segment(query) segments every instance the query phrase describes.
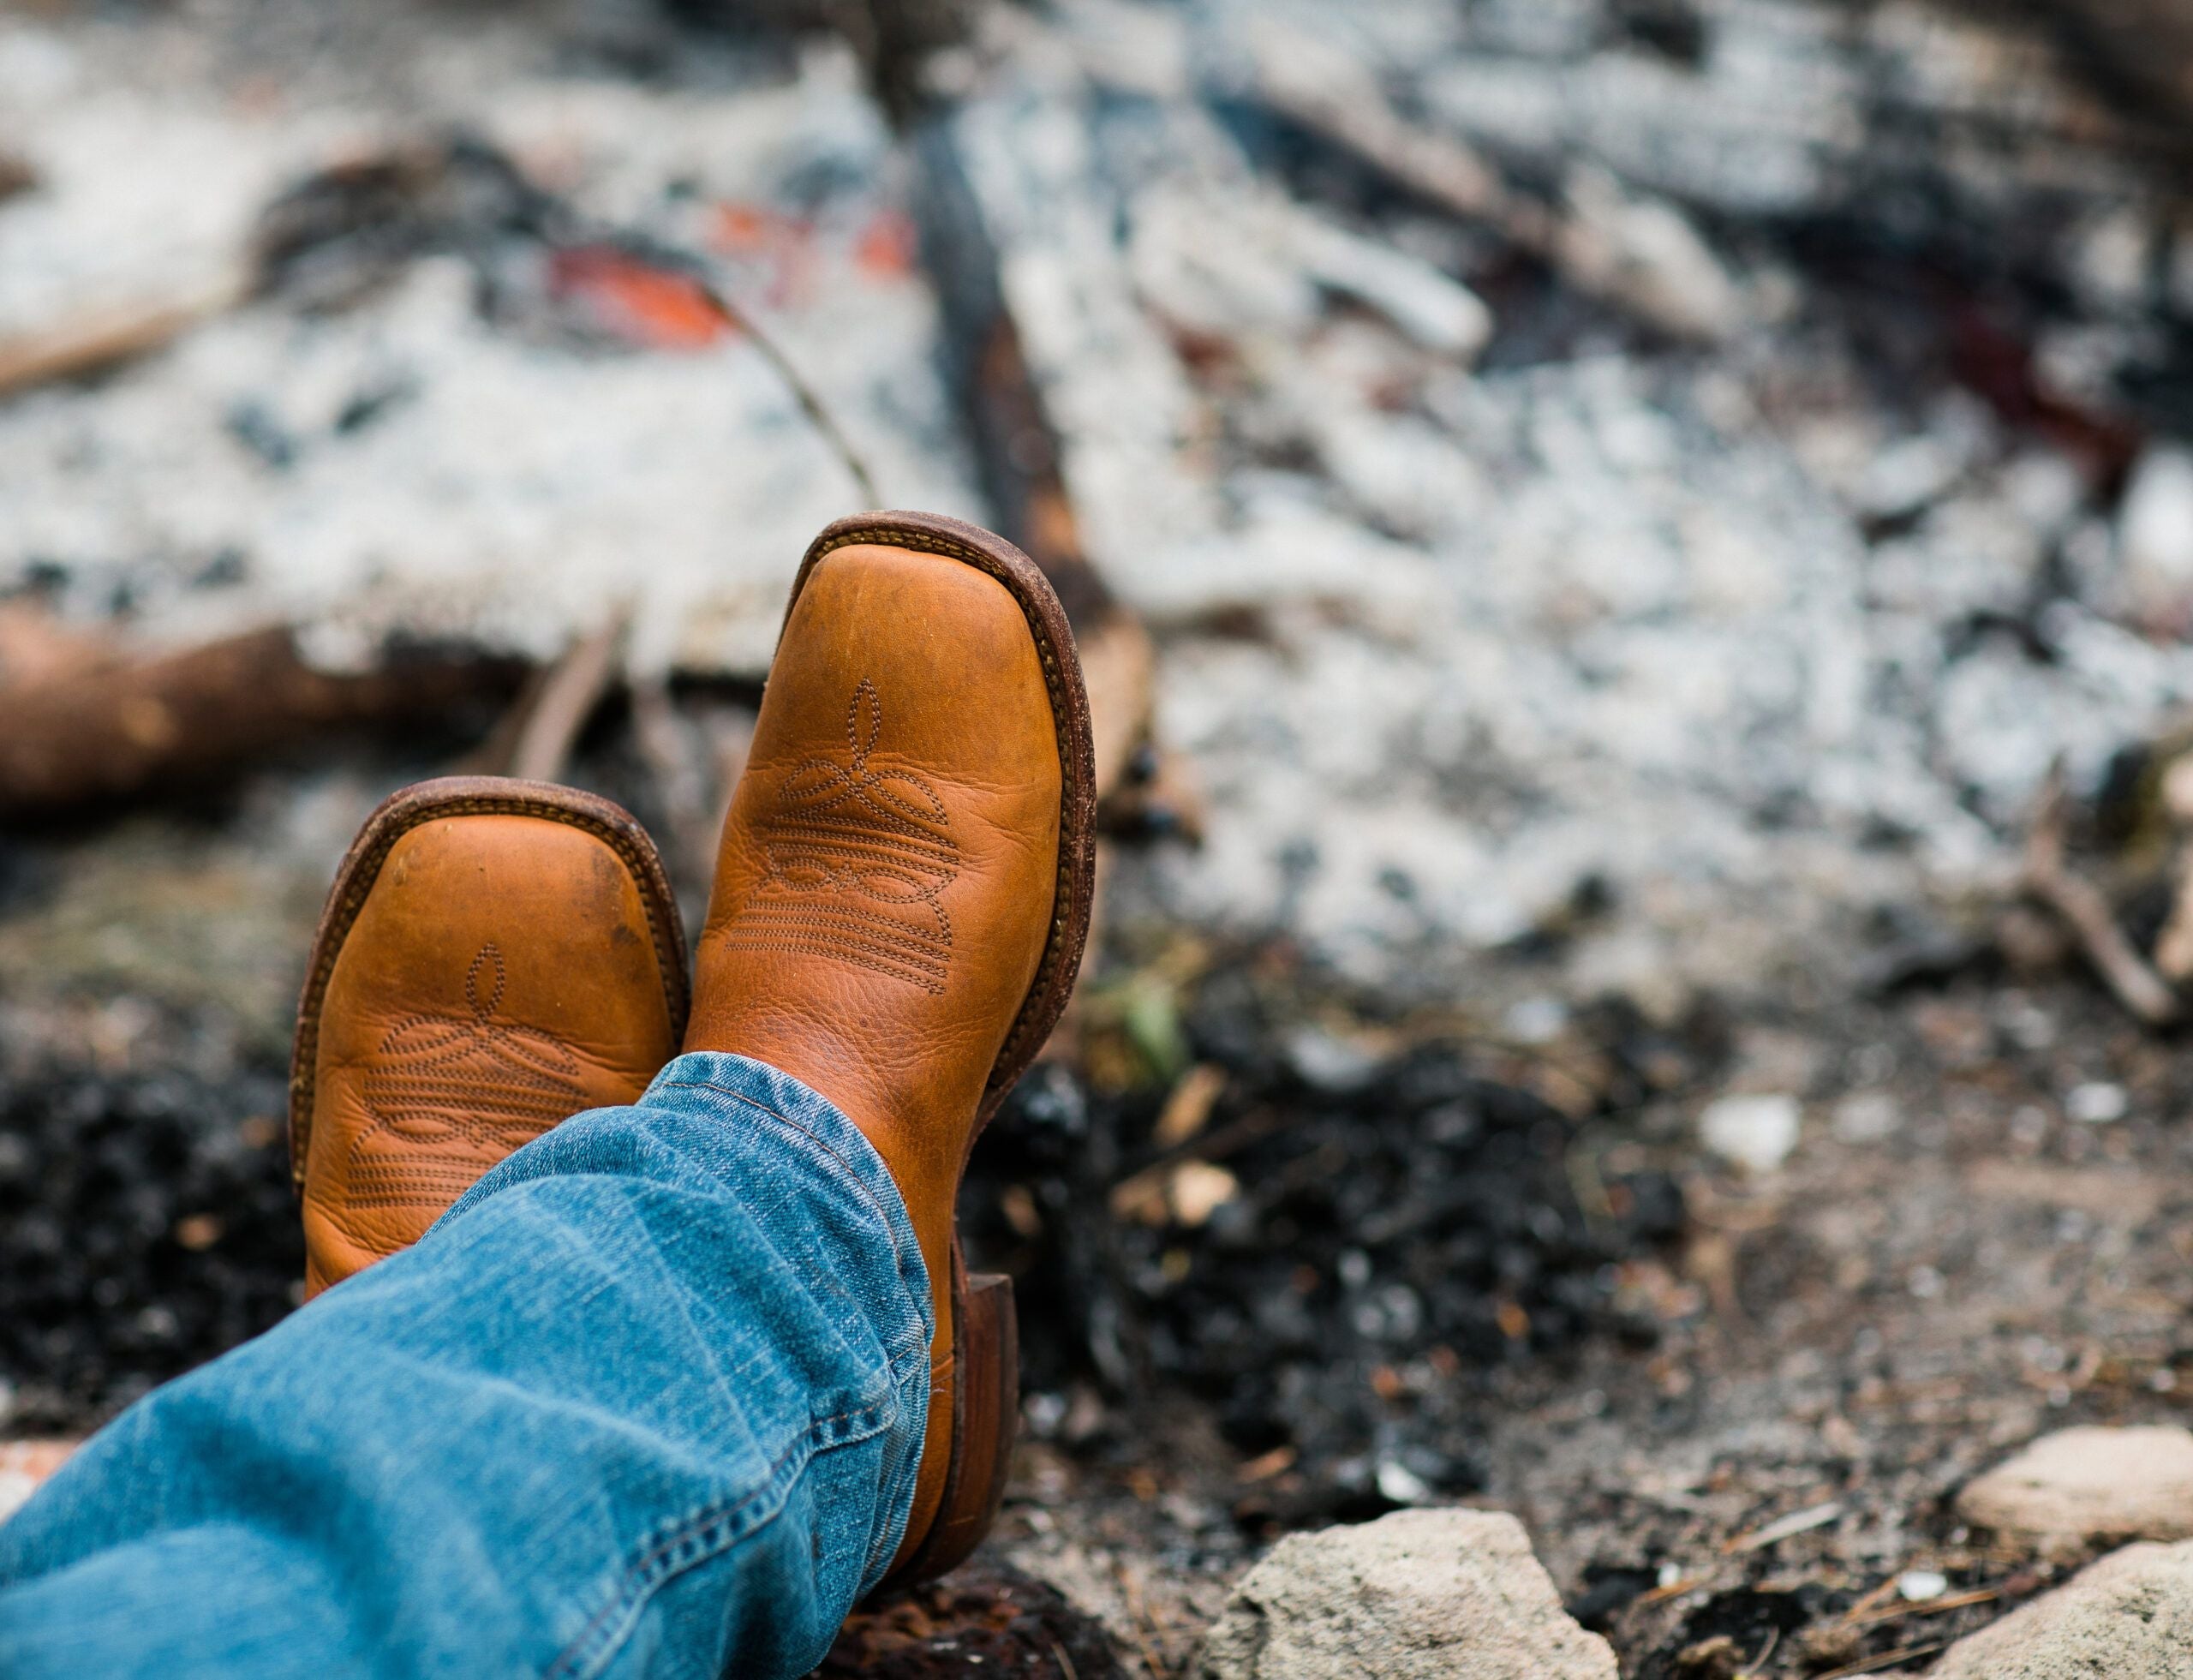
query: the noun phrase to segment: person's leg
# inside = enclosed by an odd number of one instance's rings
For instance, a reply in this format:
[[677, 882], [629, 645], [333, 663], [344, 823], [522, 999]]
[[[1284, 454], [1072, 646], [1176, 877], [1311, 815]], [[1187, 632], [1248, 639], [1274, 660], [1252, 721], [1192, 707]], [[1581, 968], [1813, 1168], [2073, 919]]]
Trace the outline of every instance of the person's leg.
[[0, 1671], [16, 1680], [48, 1675], [501, 1674], [796, 1675], [819, 1659], [851, 1605], [884, 1573], [905, 1530], [928, 1412], [931, 1287], [900, 1193], [875, 1150], [834, 1107], [784, 1074], [734, 1055], [688, 1055], [672, 1061], [636, 1106], [579, 1115], [493, 1169], [422, 1241], [329, 1292], [266, 1336], [146, 1398], [97, 1437], [0, 1531]]
[[[1011, 1314], [959, 1265], [952, 1216], [969, 1148], [1064, 1007], [1089, 924], [1093, 779], [1087, 705], [1061, 605], [1028, 558], [982, 531], [928, 516], [875, 513], [827, 529], [806, 556], [720, 857], [685, 1048], [639, 1106], [581, 1114], [472, 1181], [517, 1137], [621, 1094], [680, 1014], [680, 966], [646, 847], [611, 822], [502, 787], [367, 829], [332, 894], [301, 1016], [291, 1118], [316, 1284], [350, 1278], [269, 1336], [152, 1396], [99, 1438], [0, 1534], [0, 1673], [795, 1673], [818, 1658], [860, 1592], [948, 1569], [989, 1526], [1013, 1433]], [[403, 1247], [421, 1218], [471, 1187], [416, 1249]]]

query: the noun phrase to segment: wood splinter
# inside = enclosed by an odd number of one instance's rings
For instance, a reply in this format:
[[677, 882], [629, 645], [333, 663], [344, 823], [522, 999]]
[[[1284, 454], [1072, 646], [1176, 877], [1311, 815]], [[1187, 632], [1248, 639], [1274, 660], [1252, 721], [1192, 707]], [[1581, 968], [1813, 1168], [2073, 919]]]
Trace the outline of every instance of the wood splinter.
[[2020, 888], [2035, 902], [2057, 913], [2076, 940], [2091, 965], [2122, 1004], [2145, 1024], [2160, 1028], [2180, 1019], [2183, 1007], [2178, 995], [2141, 954], [2117, 924], [2103, 895], [2092, 883], [2071, 873], [2065, 858], [2065, 832], [2068, 817], [2065, 773], [2059, 758], [2044, 782], [2024, 852]]

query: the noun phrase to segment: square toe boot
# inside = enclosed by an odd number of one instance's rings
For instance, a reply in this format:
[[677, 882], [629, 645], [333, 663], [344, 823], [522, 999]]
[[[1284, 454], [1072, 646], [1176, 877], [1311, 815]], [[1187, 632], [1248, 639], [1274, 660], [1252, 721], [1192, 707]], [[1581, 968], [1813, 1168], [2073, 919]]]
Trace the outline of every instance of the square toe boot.
[[683, 930], [656, 849], [637, 822], [615, 804], [576, 790], [522, 780], [472, 777], [431, 780], [397, 792], [373, 814], [342, 864], [314, 942], [291, 1063], [290, 1143], [307, 1240], [307, 1293], [314, 1294], [414, 1241], [483, 1174], [523, 1145], [581, 1110], [633, 1102], [675, 1051], [684, 1025], [688, 992]]
[[697, 965], [687, 1049], [737, 1052], [785, 1070], [831, 1100], [874, 1144], [903, 1195], [931, 1279], [935, 1317], [930, 1409], [911, 1520], [887, 1587], [939, 1573], [971, 1551], [995, 1511], [1017, 1413], [1017, 1363], [1009, 1293], [1001, 1280], [969, 1279], [957, 1250], [953, 1204], [973, 1140], [1055, 1024], [1077, 975], [1090, 912], [1093, 799], [1087, 705], [1070, 632], [1053, 589], [1025, 554], [990, 533], [937, 516], [878, 512], [837, 523], [815, 541], [798, 573], [744, 772], [729, 811]]

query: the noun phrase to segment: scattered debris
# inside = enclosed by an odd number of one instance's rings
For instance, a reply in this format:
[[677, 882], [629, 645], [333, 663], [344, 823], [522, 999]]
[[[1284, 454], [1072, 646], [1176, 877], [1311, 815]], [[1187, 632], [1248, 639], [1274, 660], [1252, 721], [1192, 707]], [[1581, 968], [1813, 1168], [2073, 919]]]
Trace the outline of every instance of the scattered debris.
[[1394, 111], [1365, 63], [1336, 45], [1284, 24], [1262, 19], [1246, 33], [1254, 93], [1282, 115], [1336, 141], [1407, 188], [1462, 217], [1491, 224], [1519, 248], [1551, 262], [1580, 288], [1631, 310], [1649, 325], [1684, 339], [1714, 341], [1739, 327], [1743, 313], [1737, 290], [1721, 263], [1679, 212], [1667, 204], [1632, 198], [1601, 170], [1579, 170], [1559, 204], [1516, 192], [1472, 148], [1451, 137], [1413, 124]]
[[1491, 1680], [1615, 1680], [1616, 1661], [1605, 1641], [1569, 1619], [1520, 1522], [1503, 1512], [1445, 1510], [1395, 1513], [1371, 1523], [1288, 1536], [1245, 1577], [1198, 1655], [1195, 1673], [1203, 1680], [1438, 1680], [1461, 1673]]
[[[1681, 1196], [1664, 1176], [1640, 1165], [1597, 1170], [1592, 1208], [1581, 1207], [1570, 1160], [1579, 1124], [1537, 1097], [1485, 1076], [1462, 1047], [1438, 1042], [1351, 1066], [1346, 1079], [1318, 1085], [1270, 1055], [1274, 1034], [1236, 975], [1224, 972], [1188, 999], [1182, 1025], [1193, 1061], [1226, 1071], [1204, 1126], [1145, 1164], [1120, 1173], [1114, 1152], [1154, 1138], [1167, 1093], [1091, 1093], [1061, 1067], [1043, 1067], [1025, 1082], [971, 1165], [970, 1254], [1017, 1276], [1028, 1391], [1061, 1393], [1090, 1365], [1125, 1393], [1171, 1385], [1220, 1396], [1217, 1426], [1245, 1457], [1291, 1446], [1301, 1468], [1244, 1496], [1242, 1520], [1283, 1515], [1289, 1522], [1371, 1514], [1399, 1503], [1389, 1461], [1417, 1488], [1453, 1496], [1482, 1486], [1484, 1406], [1502, 1371], [1525, 1358], [1615, 1336], [1649, 1342], [1655, 1331], [1621, 1301], [1610, 1263], [1668, 1243], [1683, 1225]], [[1007, 1192], [1017, 1185], [1042, 1217], [1037, 1235], [1015, 1229]], [[1084, 1043], [1109, 1029], [1092, 1003]]]
[[[271, 1326], [296, 1306], [303, 1252], [278, 1125], [284, 1091], [273, 1067], [240, 1084], [206, 1085], [181, 1059], [165, 1073], [116, 1079], [89, 1069], [57, 1068], [0, 1084], [0, 1367], [9, 1381], [9, 1429], [80, 1430], [165, 1378], [180, 1374]], [[222, 1215], [222, 1235], [204, 1247], [179, 1240], [180, 1222], [211, 1210]]]
[[1126, 1674], [1102, 1629], [1072, 1606], [1055, 1589], [1006, 1564], [979, 1559], [939, 1581], [929, 1582], [887, 1603], [856, 1611], [811, 1680], [942, 1680], [973, 1673], [1001, 1680], [1126, 1680]]

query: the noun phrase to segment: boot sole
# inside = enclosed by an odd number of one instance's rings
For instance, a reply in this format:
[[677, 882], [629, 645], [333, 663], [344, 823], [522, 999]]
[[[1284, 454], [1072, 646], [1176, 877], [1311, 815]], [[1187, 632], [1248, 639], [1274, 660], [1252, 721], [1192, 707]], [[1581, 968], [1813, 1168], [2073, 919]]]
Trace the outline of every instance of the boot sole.
[[[792, 587], [786, 618], [818, 562], [837, 549], [867, 543], [938, 555], [977, 567], [1004, 585], [1020, 607], [1039, 655], [1057, 733], [1061, 780], [1058, 875], [1049, 931], [1034, 980], [990, 1073], [959, 1170], [962, 1178], [974, 1143], [1043, 1046], [1065, 1007], [1079, 974], [1089, 930], [1093, 892], [1096, 794], [1089, 707], [1073, 634], [1054, 587], [1031, 559], [1015, 546], [982, 529], [945, 516], [887, 511], [848, 517], [827, 527], [808, 549]], [[967, 1274], [955, 1235], [952, 1254], [955, 1379], [951, 1461], [942, 1501], [917, 1547], [876, 1588], [878, 1597], [941, 1575], [962, 1562], [988, 1534], [1001, 1502], [1017, 1429], [1019, 1406], [1017, 1317], [1010, 1278], [999, 1274]]]
[[556, 822], [583, 831], [609, 846], [632, 874], [653, 937], [674, 1045], [683, 1038], [690, 1001], [684, 936], [666, 871], [652, 840], [635, 818], [611, 801], [579, 790], [547, 783], [500, 777], [463, 776], [435, 779], [412, 785], [390, 796], [373, 813], [343, 860], [315, 932], [299, 1011], [290, 1074], [289, 1128], [293, 1187], [302, 1196], [309, 1143], [320, 1022], [330, 977], [341, 950], [392, 847], [404, 834], [428, 822], [452, 816], [486, 815], [526, 816]]

